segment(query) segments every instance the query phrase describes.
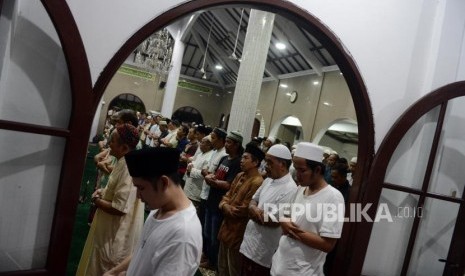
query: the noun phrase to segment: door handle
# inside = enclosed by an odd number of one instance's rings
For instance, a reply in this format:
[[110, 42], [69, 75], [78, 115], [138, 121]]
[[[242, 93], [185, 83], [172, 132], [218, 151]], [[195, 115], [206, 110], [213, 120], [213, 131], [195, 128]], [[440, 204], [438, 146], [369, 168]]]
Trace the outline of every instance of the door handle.
[[439, 263], [440, 262], [446, 263], [444, 264], [448, 266], [451, 268], [458, 268], [459, 266], [458, 264], [450, 261], [446, 259], [438, 259]]

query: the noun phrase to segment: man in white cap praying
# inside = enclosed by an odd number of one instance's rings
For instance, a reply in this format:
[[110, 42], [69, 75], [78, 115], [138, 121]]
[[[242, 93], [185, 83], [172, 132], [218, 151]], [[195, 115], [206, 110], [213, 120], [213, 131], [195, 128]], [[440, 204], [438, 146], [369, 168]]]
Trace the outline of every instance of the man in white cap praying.
[[357, 157], [354, 157], [350, 160], [349, 165], [349, 173], [347, 175], [347, 179], [350, 185], [351, 187], [353, 183], [353, 179], [355, 175], [355, 170], [357, 163]]
[[289, 196], [297, 190], [296, 184], [289, 173], [289, 167], [292, 161], [291, 153], [287, 147], [279, 144], [271, 147], [265, 155], [266, 167], [268, 178], [264, 180], [262, 186], [257, 190], [249, 204], [249, 215], [250, 219], [247, 224], [242, 243], [240, 247], [240, 252], [243, 256], [242, 263], [241, 275], [246, 276], [250, 275], [257, 276], [270, 274], [271, 260], [273, 255], [276, 250], [282, 231], [279, 227], [279, 222], [273, 222], [264, 211], [267, 204], [280, 205], [278, 204], [289, 202]]
[[335, 214], [344, 214], [344, 200], [342, 194], [332, 186], [327, 184], [324, 178], [325, 165], [321, 162], [324, 151], [316, 145], [306, 142], [301, 142], [297, 146], [293, 159], [293, 163], [297, 173], [297, 179], [300, 185], [294, 197], [290, 220], [280, 222], [283, 235], [280, 239], [278, 248], [272, 259], [271, 275], [324, 275], [323, 267], [327, 253], [333, 249], [342, 232], [343, 218], [335, 217]]

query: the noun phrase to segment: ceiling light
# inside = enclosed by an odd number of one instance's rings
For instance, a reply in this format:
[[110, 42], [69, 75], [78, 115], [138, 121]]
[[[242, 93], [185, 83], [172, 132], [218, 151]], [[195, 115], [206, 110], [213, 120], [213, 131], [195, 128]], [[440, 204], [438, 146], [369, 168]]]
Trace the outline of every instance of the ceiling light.
[[291, 94], [292, 93], [288, 92], [287, 91], [286, 96], [291, 96]]
[[216, 93], [216, 96], [220, 96], [220, 94], [218, 93]]
[[279, 50], [283, 50], [287, 47], [286, 46], [284, 43], [278, 42], [275, 44], [275, 47]]
[[330, 103], [325, 101], [325, 102], [322, 103], [327, 106], [332, 106], [332, 104], [330, 104]]
[[287, 84], [280, 84], [280, 87], [285, 88], [289, 87], [288, 86]]
[[224, 68], [220, 65], [216, 65], [215, 67], [217, 70], [221, 70]]
[[319, 81], [314, 81], [313, 83], [314, 85], [318, 85], [319, 83]]
[[232, 94], [232, 91], [227, 91], [228, 94]]

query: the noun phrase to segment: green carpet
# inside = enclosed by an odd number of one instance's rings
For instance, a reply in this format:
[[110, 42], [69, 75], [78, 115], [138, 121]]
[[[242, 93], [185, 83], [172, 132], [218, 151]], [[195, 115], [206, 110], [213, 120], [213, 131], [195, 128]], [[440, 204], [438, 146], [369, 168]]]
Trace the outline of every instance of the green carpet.
[[[90, 227], [88, 225], [88, 217], [90, 206], [90, 200], [95, 183], [97, 172], [96, 167], [92, 158], [98, 153], [98, 146], [94, 144], [89, 144], [88, 151], [83, 178], [81, 184], [80, 198], [83, 202], [78, 205], [73, 231], [73, 235], [71, 247], [68, 260], [66, 275], [71, 276], [75, 275], [77, 269], [87, 236]], [[198, 270], [195, 275], [202, 275]]]

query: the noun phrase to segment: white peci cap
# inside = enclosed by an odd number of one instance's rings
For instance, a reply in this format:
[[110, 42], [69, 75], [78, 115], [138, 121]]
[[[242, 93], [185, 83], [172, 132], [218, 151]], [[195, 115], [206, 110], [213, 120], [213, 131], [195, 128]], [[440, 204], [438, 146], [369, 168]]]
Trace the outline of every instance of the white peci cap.
[[355, 163], [357, 163], [357, 157], [353, 157], [350, 161], [350, 162]]
[[291, 153], [287, 147], [281, 144], [276, 144], [278, 145], [274, 145], [268, 149], [267, 154], [280, 158], [288, 160], [291, 160], [292, 158]]
[[317, 162], [321, 162], [323, 155], [323, 149], [320, 147], [312, 143], [306, 142], [302, 142], [297, 144], [296, 152], [295, 152], [294, 156], [304, 158], [304, 159], [313, 161]]

